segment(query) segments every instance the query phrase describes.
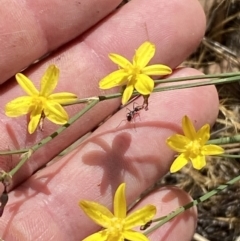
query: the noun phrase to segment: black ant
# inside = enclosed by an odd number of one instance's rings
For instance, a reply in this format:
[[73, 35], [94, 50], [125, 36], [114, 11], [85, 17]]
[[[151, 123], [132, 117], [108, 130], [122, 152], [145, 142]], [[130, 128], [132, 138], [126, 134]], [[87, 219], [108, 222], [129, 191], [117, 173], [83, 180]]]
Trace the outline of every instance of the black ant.
[[133, 110], [131, 110], [127, 108], [129, 112], [126, 114], [126, 119], [121, 121], [119, 125], [118, 126], [120, 126], [120, 124], [124, 121], [132, 122], [137, 115], [139, 116], [139, 112], [144, 108], [144, 105], [136, 106], [134, 105], [137, 103], [133, 103]]
[[137, 114], [139, 117], [139, 111], [143, 109], [144, 107], [142, 104], [141, 106], [137, 106], [133, 107], [133, 110], [128, 109], [129, 111], [126, 115], [126, 120], [129, 122], [131, 122]]

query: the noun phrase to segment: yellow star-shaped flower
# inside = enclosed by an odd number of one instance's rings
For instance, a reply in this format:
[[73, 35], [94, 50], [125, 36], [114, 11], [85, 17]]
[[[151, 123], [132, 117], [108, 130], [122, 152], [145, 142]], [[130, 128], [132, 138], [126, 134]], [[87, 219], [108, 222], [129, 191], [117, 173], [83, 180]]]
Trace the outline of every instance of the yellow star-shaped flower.
[[199, 170], [206, 165], [206, 160], [205, 156], [210, 155], [218, 155], [224, 153], [224, 149], [219, 146], [215, 145], [210, 145], [212, 144], [206, 145], [206, 143], [210, 137], [210, 124], [205, 124], [197, 133], [190, 119], [186, 116], [184, 116], [182, 122], [182, 126], [184, 135], [175, 134], [167, 139], [167, 144], [174, 150], [181, 153], [175, 160], [172, 165], [170, 169], [170, 173], [176, 172], [184, 166], [190, 161], [192, 162], [194, 168]]
[[108, 89], [117, 86], [126, 85], [123, 95], [122, 100], [122, 104], [126, 104], [131, 97], [131, 96], [135, 88], [141, 95], [148, 95], [152, 92], [154, 87], [154, 83], [153, 79], [148, 76], [157, 75], [167, 75], [172, 73], [172, 70], [168, 66], [159, 64], [147, 66], [147, 65], [154, 55], [155, 53], [155, 45], [149, 42], [145, 42], [137, 49], [133, 59], [133, 63], [129, 62], [130, 61], [120, 55], [111, 53], [109, 57], [114, 63], [118, 65], [120, 69], [111, 73], [104, 78], [99, 82], [99, 87], [102, 89]]
[[28, 125], [28, 130], [31, 135], [36, 129], [42, 117], [46, 117], [51, 121], [57, 124], [65, 124], [68, 120], [68, 115], [64, 109], [60, 104], [66, 104], [75, 100], [78, 97], [74, 94], [66, 92], [51, 94], [55, 88], [57, 84], [59, 76], [59, 69], [54, 65], [50, 65], [43, 76], [41, 80], [41, 84], [40, 91], [37, 90], [31, 81], [24, 75], [20, 73], [16, 73], [16, 79], [18, 83], [22, 88], [29, 96], [22, 96], [15, 99], [6, 104], [5, 111], [6, 115], [10, 117], [16, 117], [30, 113], [30, 121]]
[[88, 216], [94, 221], [105, 229], [91, 235], [84, 239], [83, 241], [122, 241], [126, 239], [134, 241], [149, 241], [149, 239], [143, 234], [139, 232], [132, 230], [133, 227], [144, 225], [152, 219], [156, 213], [156, 207], [152, 205], [148, 205], [126, 216], [127, 211], [125, 193], [125, 188], [126, 184], [122, 183], [118, 188], [115, 194], [114, 199], [114, 214], [105, 207], [95, 202], [87, 201], [80, 201], [79, 205]]

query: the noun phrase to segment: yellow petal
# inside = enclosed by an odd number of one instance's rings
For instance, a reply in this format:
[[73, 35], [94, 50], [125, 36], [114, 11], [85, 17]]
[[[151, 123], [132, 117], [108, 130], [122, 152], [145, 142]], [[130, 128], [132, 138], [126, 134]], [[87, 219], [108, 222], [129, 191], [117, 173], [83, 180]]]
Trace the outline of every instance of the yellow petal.
[[113, 72], [102, 79], [99, 83], [99, 87], [102, 89], [107, 89], [118, 86], [125, 84], [128, 80], [128, 78], [127, 80], [128, 74], [124, 71], [126, 70], [121, 69]]
[[50, 65], [44, 74], [41, 80], [40, 95], [47, 97], [50, 95], [55, 88], [57, 84], [59, 77], [59, 69], [54, 65]]
[[207, 124], [205, 125], [198, 131], [196, 135], [196, 140], [197, 138], [202, 146], [209, 140], [210, 136], [210, 126], [211, 125]]
[[18, 83], [21, 87], [27, 94], [31, 96], [35, 95], [39, 95], [39, 92], [35, 87], [30, 79], [29, 79], [24, 75], [20, 73], [16, 74], [15, 76]]
[[116, 64], [122, 68], [125, 69], [127, 69], [132, 66], [132, 65], [129, 60], [128, 60], [124, 57], [120, 55], [111, 53], [110, 55], [109, 53], [109, 58]]
[[177, 172], [178, 171], [182, 168], [188, 163], [188, 159], [186, 158], [184, 154], [182, 154], [176, 158], [170, 168], [170, 172], [173, 173]]
[[39, 124], [42, 113], [42, 106], [34, 106], [32, 111], [30, 115], [30, 121], [28, 125], [28, 131], [31, 135], [34, 132]]
[[147, 41], [146, 41], [137, 49], [135, 54], [133, 60], [134, 65], [139, 67], [141, 69], [145, 67], [149, 62], [151, 60], [155, 53], [155, 45]]
[[152, 91], [154, 87], [154, 81], [148, 76], [144, 74], [141, 74], [137, 75], [137, 80], [134, 87], [135, 87], [135, 88], [140, 94], [145, 95], [149, 95]]
[[153, 205], [147, 205], [142, 208], [128, 215], [125, 221], [124, 228], [124, 229], [128, 230], [138, 226], [143, 225], [150, 221], [155, 216], [156, 212], [156, 207]]
[[182, 120], [182, 125], [183, 131], [185, 136], [189, 138], [190, 140], [194, 140], [196, 137], [196, 132], [195, 128], [192, 123], [190, 119], [189, 120], [188, 116], [184, 116]]
[[206, 164], [206, 159], [204, 155], [198, 155], [197, 157], [191, 160], [194, 168], [198, 170], [202, 169]]
[[124, 235], [123, 237], [122, 233], [118, 233], [117, 235], [115, 234], [109, 234], [107, 239], [105, 240], [108, 241], [126, 241], [124, 239]]
[[126, 201], [125, 192], [126, 184], [124, 183], [122, 183], [118, 188], [115, 194], [114, 199], [114, 215], [119, 218], [125, 218], [126, 216], [127, 211], [126, 206]]
[[67, 113], [61, 105], [56, 102], [52, 101], [47, 101], [45, 105], [44, 112], [44, 113], [46, 117], [47, 118], [54, 123], [59, 124], [65, 124], [68, 120], [68, 115]]
[[111, 219], [114, 218], [114, 215], [105, 207], [95, 202], [83, 200], [79, 202], [79, 204], [80, 206], [87, 216], [88, 216], [96, 223], [105, 228], [108, 228], [111, 224]]
[[124, 231], [124, 234], [123, 232], [125, 240], [129, 240], [136, 241], [134, 240], [141, 241], [150, 241], [145, 235], [139, 232], [138, 232], [131, 230], [126, 230], [128, 231]]
[[108, 237], [108, 232], [107, 234], [106, 230], [102, 230], [104, 231], [100, 231], [89, 236], [82, 240], [83, 241], [97, 241], [95, 240], [100, 241], [106, 241]]
[[77, 98], [77, 96], [75, 94], [66, 92], [62, 92], [58, 93], [52, 94], [47, 98], [56, 102], [57, 102], [62, 105], [65, 104], [71, 103], [75, 101]]
[[133, 85], [129, 85], [125, 88], [122, 98], [122, 104], [124, 105], [128, 102], [132, 95], [134, 89]]
[[222, 147], [215, 145], [206, 145], [202, 147], [201, 152], [204, 155], [217, 155], [222, 154], [224, 153], [224, 149]]
[[172, 136], [167, 139], [167, 141], [166, 141], [169, 146], [174, 150], [178, 152], [185, 152], [187, 150], [186, 147], [190, 142], [190, 140], [186, 137], [182, 135], [176, 134]]
[[172, 69], [169, 67], [165, 65], [157, 64], [155, 65], [148, 66], [143, 68], [141, 72], [144, 74], [149, 75], [167, 75], [172, 73]]
[[6, 104], [5, 108], [5, 112], [7, 116], [11, 117], [15, 117], [23, 115], [28, 113], [32, 102], [32, 97], [28, 96], [23, 96], [15, 99]]

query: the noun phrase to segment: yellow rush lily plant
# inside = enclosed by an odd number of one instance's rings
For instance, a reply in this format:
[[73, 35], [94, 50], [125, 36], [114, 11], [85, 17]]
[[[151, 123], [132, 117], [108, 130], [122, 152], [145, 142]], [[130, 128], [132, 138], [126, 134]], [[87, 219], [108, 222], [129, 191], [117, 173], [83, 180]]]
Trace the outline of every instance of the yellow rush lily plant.
[[96, 241], [94, 240], [103, 241], [124, 241], [125, 239], [135, 241], [150, 241], [144, 234], [133, 230], [133, 228], [139, 226], [144, 225], [149, 222], [153, 218], [156, 213], [156, 207], [153, 205], [147, 205], [140, 209], [128, 215], [127, 214], [127, 209], [125, 193], [126, 184], [122, 183], [118, 188], [115, 194], [113, 203], [114, 209], [114, 214], [105, 207], [95, 202], [83, 200], [79, 203], [80, 206], [85, 213], [87, 215], [96, 223], [102, 226], [104, 229], [87, 237], [82, 241]]
[[52, 94], [58, 82], [59, 74], [59, 69], [54, 65], [50, 65], [43, 76], [41, 80], [41, 84], [40, 91], [38, 91], [29, 78], [24, 75], [20, 73], [16, 74], [16, 79], [18, 83], [22, 88], [28, 95], [19, 97], [11, 101], [6, 105], [5, 112], [7, 116], [12, 117], [16, 117], [30, 113], [30, 121], [28, 126], [28, 130], [31, 135], [34, 132], [39, 124], [41, 118], [45, 117], [54, 123], [59, 124], [65, 124], [68, 120], [68, 114], [61, 105], [66, 104], [73, 101], [77, 99], [77, 96], [74, 94], [66, 92], [56, 93]]
[[98, 82], [101, 89], [107, 89], [118, 86], [126, 85], [122, 98], [122, 104], [126, 104], [131, 97], [135, 88], [141, 95], [148, 95], [152, 92], [154, 87], [154, 83], [153, 79], [149, 77], [155, 75], [159, 76], [171, 74], [172, 72], [171, 68], [165, 65], [159, 64], [152, 65], [148, 66], [147, 65], [154, 55], [156, 50], [155, 45], [147, 41], [142, 44], [136, 51], [132, 63], [124, 57], [118, 54], [110, 53], [109, 57], [114, 63], [118, 65], [120, 69], [111, 73]]
[[[35, 152], [65, 130], [87, 112], [101, 101], [103, 101], [114, 98], [122, 97], [122, 104], [126, 104], [132, 96], [140, 94], [145, 97], [153, 92], [157, 92], [178, 89], [207, 85], [227, 83], [239, 81], [240, 73], [228, 73], [219, 75], [197, 76], [184, 77], [173, 79], [163, 79], [154, 81], [151, 76], [161, 76], [171, 74], [172, 72], [171, 68], [165, 65], [159, 64], [148, 65], [155, 53], [156, 48], [153, 43], [146, 41], [137, 49], [133, 57], [132, 62], [118, 54], [109, 54], [110, 59], [119, 66], [119, 69], [111, 73], [98, 82], [101, 89], [107, 89], [118, 86], [124, 86], [124, 93], [117, 93], [106, 95], [95, 96], [78, 100], [75, 94], [66, 92], [54, 93], [53, 92], [58, 82], [59, 74], [59, 69], [54, 65], [50, 65], [41, 79], [40, 90], [36, 88], [28, 77], [21, 73], [16, 74], [16, 79], [18, 83], [27, 95], [19, 97], [6, 104], [5, 111], [7, 116], [12, 117], [17, 117], [22, 115], [29, 114], [30, 118], [28, 129], [29, 133], [33, 133], [43, 118], [45, 117], [54, 123], [63, 125], [53, 133], [26, 149], [4, 151], [0, 151], [0, 155], [5, 155], [22, 154], [19, 161], [15, 167], [8, 172], [4, 171], [0, 172], [0, 180], [4, 186], [4, 191], [0, 199], [0, 215], [2, 214], [4, 207], [7, 203], [7, 188], [12, 178]], [[156, 213], [156, 207], [150, 204], [127, 215], [127, 207], [125, 193], [126, 184], [124, 182], [118, 187], [113, 199], [113, 213], [102, 205], [92, 201], [82, 200], [79, 204], [83, 211], [87, 215], [96, 223], [103, 227], [99, 232], [92, 234], [84, 239], [84, 241], [122, 241], [125, 239], [129, 240], [148, 241], [147, 235], [155, 230], [173, 218], [186, 210], [202, 201], [206, 200], [228, 186], [240, 180], [240, 176], [229, 181], [226, 185], [220, 186], [212, 191], [186, 205], [179, 208], [167, 215], [153, 220], [152, 219]], [[197, 131], [188, 117], [184, 116], [182, 120], [183, 135], [179, 134], [175, 134], [167, 139], [167, 144], [174, 150], [181, 154], [173, 161], [170, 172], [177, 172], [189, 162], [192, 162], [194, 168], [199, 169], [203, 168], [206, 164], [206, 156], [211, 155], [220, 155], [224, 153], [224, 149], [218, 145], [240, 142], [240, 135], [212, 140], [209, 140], [210, 136], [210, 126], [207, 124]], [[78, 104], [85, 103], [86, 105], [76, 114], [70, 118], [62, 106], [73, 104]], [[148, 230], [143, 233], [133, 229], [143, 225]], [[185, 84], [179, 84], [179, 82], [199, 79], [201, 81]], [[154, 87], [155, 83], [159, 84], [164, 82], [169, 84], [163, 87]], [[176, 84], [169, 85], [170, 82], [175, 82]], [[154, 227], [148, 227], [157, 222]], [[210, 79], [203, 82], [202, 79]], [[140, 108], [137, 110], [142, 110], [145, 108]]]
[[210, 125], [206, 124], [198, 131], [196, 131], [190, 119], [185, 115], [182, 120], [182, 126], [184, 135], [175, 134], [167, 139], [167, 144], [174, 150], [181, 153], [175, 160], [170, 168], [170, 172], [177, 172], [190, 161], [192, 162], [194, 168], [199, 170], [206, 165], [206, 157], [204, 156], [211, 155], [219, 155], [224, 153], [224, 149], [217, 145], [206, 144], [210, 137]]

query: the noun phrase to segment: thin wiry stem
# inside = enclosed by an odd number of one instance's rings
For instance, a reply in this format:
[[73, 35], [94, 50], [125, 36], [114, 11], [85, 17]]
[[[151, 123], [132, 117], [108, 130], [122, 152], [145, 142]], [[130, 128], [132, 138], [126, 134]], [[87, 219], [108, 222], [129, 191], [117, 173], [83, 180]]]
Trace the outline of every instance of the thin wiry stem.
[[194, 206], [198, 205], [198, 204], [207, 200], [221, 191], [225, 189], [229, 186], [235, 183], [240, 180], [240, 175], [232, 179], [224, 184], [219, 186], [213, 190], [194, 200], [185, 205], [178, 208], [174, 211], [167, 215], [163, 217], [158, 218], [152, 221], [155, 222], [159, 221], [157, 224], [145, 232], [143, 233], [146, 235], [150, 234], [151, 233], [166, 223], [174, 218], [180, 214], [193, 207]]

